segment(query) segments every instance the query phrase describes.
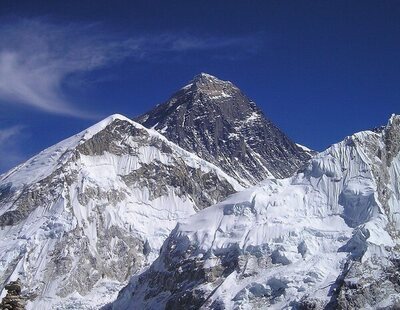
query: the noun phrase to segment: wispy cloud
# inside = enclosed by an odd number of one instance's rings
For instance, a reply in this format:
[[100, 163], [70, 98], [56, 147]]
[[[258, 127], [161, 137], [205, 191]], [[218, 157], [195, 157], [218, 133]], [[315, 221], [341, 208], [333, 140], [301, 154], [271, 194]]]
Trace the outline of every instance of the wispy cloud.
[[22, 128], [23, 127], [18, 126], [14, 126], [9, 128], [4, 129], [0, 129], [0, 145], [4, 144], [6, 141], [19, 134]]
[[38, 19], [33, 20], [21, 20], [10, 23], [1, 23], [0, 28], [0, 102], [10, 104], [22, 104], [37, 108], [47, 112], [78, 117], [90, 117], [92, 113], [83, 113], [77, 106], [72, 104], [63, 90], [63, 83], [65, 79], [73, 74], [87, 72], [111, 65], [128, 58], [133, 58], [138, 61], [160, 61], [171, 53], [178, 54], [182, 52], [199, 51], [220, 52], [224, 50], [237, 50], [254, 51], [259, 41], [253, 37], [200, 37], [187, 34], [169, 34], [143, 35], [130, 37], [103, 32], [100, 25], [86, 25], [79, 24], [57, 25]]
[[12, 127], [0, 129], [0, 174], [10, 168], [23, 161], [27, 155], [23, 153], [20, 143], [23, 133], [23, 126], [12, 126]]
[[239, 49], [243, 51], [252, 53], [261, 44], [258, 36], [221, 37], [207, 36], [195, 36], [188, 34], [182, 34], [170, 33], [168, 34], [163, 34], [149, 37], [141, 42], [145, 43], [142, 47], [146, 55], [152, 54], [157, 54], [161, 52], [171, 52], [194, 51], [215, 51], [233, 48]]
[[26, 20], [16, 23], [0, 26], [0, 98], [12, 104], [18, 103], [32, 106], [48, 112], [86, 118], [88, 114], [83, 113], [69, 102], [62, 90], [62, 83], [65, 78], [72, 73], [88, 71], [98, 68], [122, 57], [126, 51], [114, 42], [105, 43], [103, 38], [82, 34], [91, 30], [91, 26], [78, 27], [77, 25], [57, 26], [35, 20]]

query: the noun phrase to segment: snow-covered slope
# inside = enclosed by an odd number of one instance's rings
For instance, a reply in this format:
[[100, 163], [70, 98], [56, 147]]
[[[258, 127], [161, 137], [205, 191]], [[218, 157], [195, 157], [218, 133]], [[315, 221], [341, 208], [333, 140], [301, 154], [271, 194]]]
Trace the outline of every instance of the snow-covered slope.
[[247, 98], [235, 85], [228, 81], [223, 81], [209, 74], [201, 73], [195, 77], [191, 82], [173, 95], [168, 101], [136, 119], [140, 123], [149, 128], [153, 128], [181, 147], [220, 167], [227, 173], [246, 186], [253, 185], [269, 177], [281, 178], [290, 176], [310, 158], [310, 152], [292, 142], [284, 133], [268, 119], [264, 115], [254, 102]]
[[88, 129], [45, 150], [31, 159], [0, 177], [0, 291], [11, 280], [22, 279], [23, 293], [31, 299], [27, 307], [37, 309], [99, 306], [109, 301], [130, 276], [154, 260], [164, 240], [179, 220], [186, 218], [201, 209], [221, 200], [230, 194], [242, 189], [238, 182], [217, 167], [180, 148], [155, 131], [146, 128], [120, 115], [114, 115]]
[[393, 116], [382, 132], [365, 131], [353, 135], [314, 157], [304, 169], [291, 178], [280, 180], [268, 180], [256, 186], [231, 196], [225, 201], [204, 210], [177, 225], [163, 245], [159, 257], [146, 272], [133, 278], [110, 307], [117, 309], [292, 309], [357, 309], [396, 308], [400, 303], [400, 129], [400, 116]]

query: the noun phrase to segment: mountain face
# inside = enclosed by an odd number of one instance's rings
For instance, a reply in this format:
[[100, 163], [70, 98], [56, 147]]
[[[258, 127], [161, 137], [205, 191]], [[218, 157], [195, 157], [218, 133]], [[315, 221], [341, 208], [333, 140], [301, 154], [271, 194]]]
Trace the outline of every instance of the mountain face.
[[183, 148], [220, 167], [227, 173], [237, 179], [241, 184], [246, 185], [254, 184], [268, 177], [287, 177], [291, 175], [310, 158], [310, 154], [287, 138], [272, 122], [265, 118], [261, 110], [234, 85], [230, 82], [220, 80], [210, 75], [203, 73], [194, 78], [192, 82], [173, 95], [168, 101], [136, 119], [136, 121], [148, 128], [152, 128], [163, 134], [169, 140], [177, 144]]
[[400, 116], [392, 116], [387, 126], [382, 131], [368, 131], [357, 133], [314, 157], [302, 170], [292, 177], [281, 180], [270, 179], [234, 195], [217, 205], [210, 207], [179, 223], [162, 246], [159, 257], [144, 274], [133, 277], [130, 283], [120, 294], [118, 299], [110, 308], [119, 309], [234, 309], [398, 309], [400, 298]]
[[114, 115], [90, 128], [44, 151], [7, 173], [0, 176], [0, 289], [4, 298], [6, 284], [19, 278], [28, 308], [38, 309], [91, 308], [109, 302], [131, 276], [155, 259], [163, 242], [177, 222], [241, 189], [241, 185], [219, 168], [182, 149], [156, 132], [148, 129], [120, 115]]

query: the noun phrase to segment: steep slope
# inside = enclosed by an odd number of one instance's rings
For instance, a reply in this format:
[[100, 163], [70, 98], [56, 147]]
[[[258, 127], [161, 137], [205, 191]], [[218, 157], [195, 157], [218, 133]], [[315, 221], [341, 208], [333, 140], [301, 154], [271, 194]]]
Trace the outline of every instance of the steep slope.
[[364, 131], [349, 137], [314, 157], [304, 169], [291, 178], [280, 180], [269, 180], [242, 192], [179, 223], [165, 242], [159, 257], [146, 272], [139, 276], [133, 277], [129, 285], [121, 292], [117, 301], [111, 307], [115, 309], [200, 309], [375, 309], [379, 308], [390, 309], [398, 307], [400, 300], [400, 116], [393, 116], [382, 132]]
[[154, 260], [163, 242], [175, 225], [177, 220], [185, 218], [242, 188], [239, 184], [220, 169], [173, 144], [155, 131], [150, 130], [119, 115], [114, 115], [90, 128], [45, 150], [28, 161], [0, 177], [0, 289], [4, 298], [4, 285], [20, 277], [24, 295], [29, 297], [28, 308], [42, 309], [69, 308], [82, 308], [104, 304], [109, 301], [112, 296], [130, 276]]
[[194, 78], [192, 82], [173, 95], [168, 101], [136, 119], [140, 123], [149, 128], [153, 128], [183, 148], [196, 154], [200, 157], [221, 167], [224, 171], [238, 180], [245, 185], [254, 184], [270, 176], [281, 178], [290, 176], [306, 161], [310, 158], [309, 153], [288, 139], [272, 122], [265, 118], [261, 110], [234, 85], [230, 82], [220, 80], [213, 76], [203, 73]]

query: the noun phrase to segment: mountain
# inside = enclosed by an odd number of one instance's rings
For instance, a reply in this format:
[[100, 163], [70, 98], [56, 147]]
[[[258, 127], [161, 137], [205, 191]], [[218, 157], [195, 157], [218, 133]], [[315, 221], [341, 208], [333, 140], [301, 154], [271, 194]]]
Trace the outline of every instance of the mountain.
[[162, 246], [160, 255], [147, 271], [132, 278], [130, 284], [122, 290], [117, 301], [108, 307], [115, 309], [315, 309], [398, 309], [400, 299], [400, 116], [393, 115], [383, 130], [356, 133], [315, 156], [303, 169], [293, 176], [282, 180], [270, 179], [234, 195], [222, 202], [206, 209], [179, 223]]
[[217, 167], [182, 149], [155, 131], [144, 127], [120, 115], [113, 115], [86, 130], [43, 151], [23, 164], [0, 176], [0, 285], [1, 297], [5, 296], [5, 285], [11, 281], [19, 281], [29, 309], [91, 309], [109, 302], [130, 277], [155, 259], [163, 242], [177, 222], [243, 188], [238, 182]]
[[167, 102], [158, 106], [135, 120], [148, 128], [152, 128], [163, 134], [169, 140], [177, 144], [183, 148], [220, 167], [227, 173], [235, 178], [243, 185], [255, 184], [269, 177], [289, 177], [310, 158], [310, 153], [294, 143], [268, 119], [264, 116], [262, 111], [235, 86], [230, 82], [220, 80], [208, 74], [202, 73], [197, 76], [187, 85], [174, 94]]

